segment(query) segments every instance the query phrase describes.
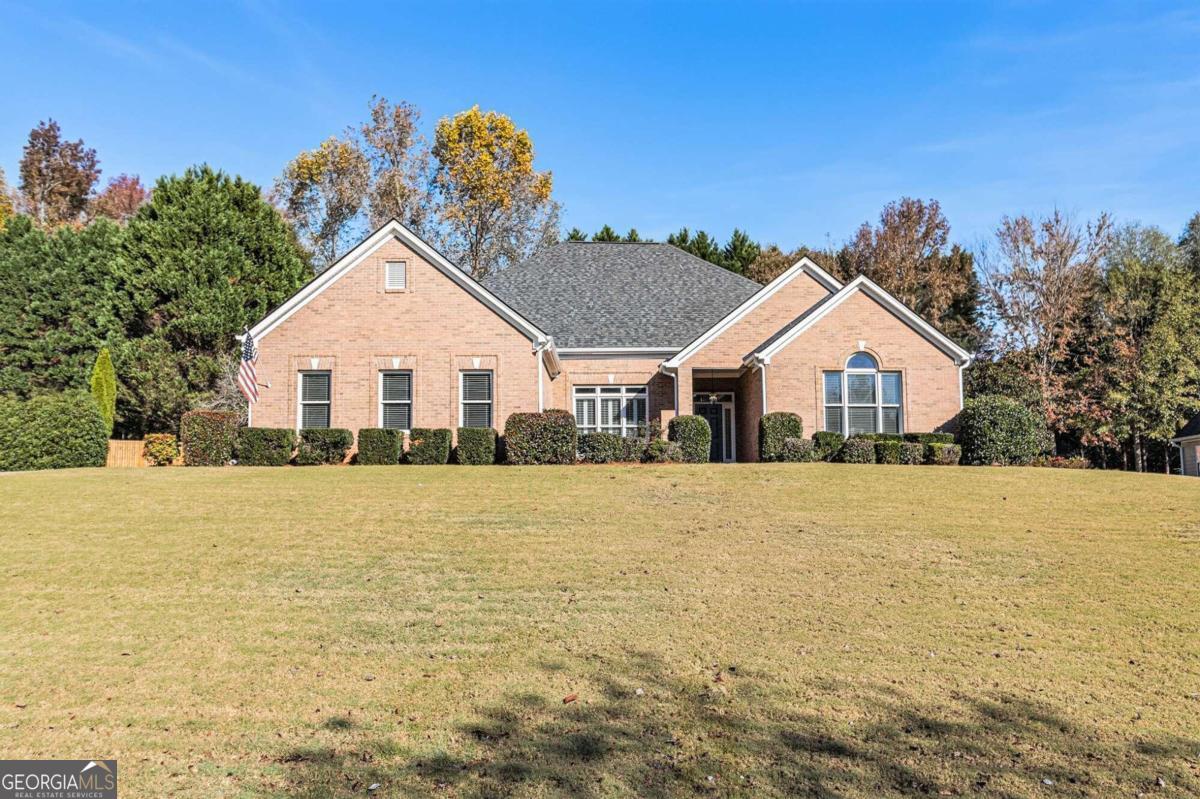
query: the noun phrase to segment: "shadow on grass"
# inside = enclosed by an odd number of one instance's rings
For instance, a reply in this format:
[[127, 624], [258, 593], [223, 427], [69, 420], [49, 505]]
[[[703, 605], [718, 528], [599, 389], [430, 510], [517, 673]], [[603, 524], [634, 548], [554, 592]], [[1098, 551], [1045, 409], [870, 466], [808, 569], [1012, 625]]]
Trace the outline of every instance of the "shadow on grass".
[[1000, 691], [979, 697], [950, 696], [937, 705], [922, 703], [892, 686], [833, 683], [807, 684], [787, 696], [768, 676], [724, 669], [684, 676], [672, 675], [652, 656], [635, 654], [592, 674], [578, 702], [565, 705], [534, 693], [514, 693], [478, 710], [461, 728], [463, 753], [408, 759], [398, 755], [382, 766], [368, 753], [319, 751], [285, 759], [292, 796], [363, 796], [371, 783], [381, 784], [378, 796], [440, 795], [482, 797], [518, 795], [667, 797], [685, 795], [847, 797], [889, 795], [947, 795], [1024, 796], [1193, 795], [1200, 787], [1196, 777], [1200, 746], [1196, 741], [1128, 736], [1081, 727], [1040, 704]]

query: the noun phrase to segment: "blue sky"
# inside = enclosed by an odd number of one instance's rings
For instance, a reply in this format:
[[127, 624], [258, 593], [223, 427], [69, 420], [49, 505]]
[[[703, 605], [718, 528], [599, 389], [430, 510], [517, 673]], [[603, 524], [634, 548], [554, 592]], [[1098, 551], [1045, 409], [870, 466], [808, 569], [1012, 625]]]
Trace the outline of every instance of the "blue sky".
[[1021, 2], [1017, 3], [488, 3], [352, 4], [246, 3], [14, 4], [1, 2], [0, 47], [7, 77], [0, 117], [0, 162], [12, 183], [28, 129], [48, 116], [98, 150], [105, 177], [134, 172], [147, 180], [204, 161], [267, 186], [293, 155], [364, 117], [372, 93], [418, 105], [427, 130], [440, 118], [475, 104], [507, 113], [534, 136], [538, 167], [552, 169], [565, 223], [591, 231], [605, 223], [661, 238], [684, 224], [725, 237], [736, 224], [761, 241], [790, 246], [842, 241], [889, 200], [905, 195], [939, 199], [950, 220], [954, 239], [970, 246], [989, 234], [1002, 215], [1062, 208], [1082, 218], [1107, 209], [1120, 220], [1158, 224], [1174, 235], [1200, 206], [1200, 8], [1194, 3]]

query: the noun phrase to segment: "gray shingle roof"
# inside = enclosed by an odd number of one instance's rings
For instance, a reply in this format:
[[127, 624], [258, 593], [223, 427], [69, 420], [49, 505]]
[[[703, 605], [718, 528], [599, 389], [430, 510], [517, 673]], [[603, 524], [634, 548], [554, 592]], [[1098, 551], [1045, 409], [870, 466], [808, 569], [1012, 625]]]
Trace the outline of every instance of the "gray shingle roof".
[[525, 262], [484, 279], [484, 286], [555, 339], [557, 347], [684, 347], [761, 288], [760, 284], [663, 243], [566, 242], [545, 249]]
[[1194, 436], [1200, 436], [1200, 414], [1198, 414], [1180, 429], [1174, 438], [1182, 438]]

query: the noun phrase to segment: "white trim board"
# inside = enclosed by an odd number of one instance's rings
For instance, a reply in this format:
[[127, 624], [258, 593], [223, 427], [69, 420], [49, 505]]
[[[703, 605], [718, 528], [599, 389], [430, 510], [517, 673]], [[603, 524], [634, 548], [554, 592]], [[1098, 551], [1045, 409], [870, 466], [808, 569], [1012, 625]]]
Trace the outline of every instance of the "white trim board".
[[546, 334], [457, 267], [397, 220], [392, 219], [366, 238], [252, 327], [249, 331], [256, 341], [266, 336], [280, 324], [372, 254], [392, 238], [398, 239], [536, 344], [541, 344], [550, 340]]
[[783, 336], [768, 346], [747, 355], [746, 363], [757, 361], [769, 363], [772, 356], [777, 353], [856, 293], [862, 292], [877, 302], [952, 358], [957, 365], [962, 366], [970, 362], [973, 356], [955, 343], [894, 297], [865, 276], [861, 275], [845, 286], [814, 313]]
[[807, 274], [815, 280], [831, 294], [843, 289], [843, 284], [820, 267], [808, 257], [804, 257], [786, 271], [764, 286], [740, 305], [664, 363], [667, 368], [677, 368], [689, 358], [717, 337], [758, 307], [777, 292], [801, 274]]
[[649, 347], [567, 347], [557, 348], [557, 352], [560, 358], [567, 359], [602, 359], [639, 358], [656, 359], [670, 356], [679, 351], [679, 347], [667, 346]]

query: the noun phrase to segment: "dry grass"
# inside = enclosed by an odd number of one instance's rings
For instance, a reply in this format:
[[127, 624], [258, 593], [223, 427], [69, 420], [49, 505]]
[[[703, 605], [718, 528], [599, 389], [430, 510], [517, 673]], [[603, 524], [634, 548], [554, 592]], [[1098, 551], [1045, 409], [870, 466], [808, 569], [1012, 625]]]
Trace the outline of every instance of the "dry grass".
[[0, 751], [7, 757], [118, 757], [124, 796], [367, 796], [443, 795], [448, 796], [870, 796], [899, 794], [1037, 796], [1195, 795], [1200, 781], [1200, 480], [1097, 472], [781, 465], [721, 467], [174, 469], [23, 474], [0, 477]]

